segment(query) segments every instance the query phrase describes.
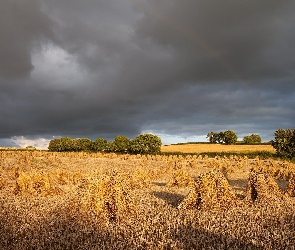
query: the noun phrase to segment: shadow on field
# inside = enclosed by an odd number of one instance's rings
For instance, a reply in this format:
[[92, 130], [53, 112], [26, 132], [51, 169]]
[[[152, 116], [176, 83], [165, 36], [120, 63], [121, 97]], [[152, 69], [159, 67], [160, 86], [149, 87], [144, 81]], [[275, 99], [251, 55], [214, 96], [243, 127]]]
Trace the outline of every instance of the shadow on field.
[[158, 198], [163, 200], [169, 204], [170, 205], [176, 208], [184, 199], [186, 196], [179, 194], [171, 193], [163, 191], [159, 192], [152, 192], [153, 195]]
[[181, 249], [193, 249], [197, 250], [202, 249], [220, 249], [253, 250], [261, 250], [265, 248], [255, 245], [251, 242], [247, 242], [233, 237], [225, 234], [221, 232], [219, 233], [213, 233], [209, 231], [199, 228], [195, 228], [187, 226], [180, 225], [174, 233], [174, 240], [181, 244]]
[[[104, 223], [91, 216], [85, 216], [70, 206], [61, 206], [42, 216], [37, 219], [31, 218], [29, 214], [13, 206], [5, 206], [0, 203], [0, 242], [1, 250], [16, 249], [46, 249], [50, 250], [73, 249], [114, 249], [118, 250], [129, 249], [139, 250], [146, 249], [197, 249], [262, 249], [261, 242], [265, 243], [268, 249], [292, 249], [295, 244], [294, 232], [295, 224], [295, 213], [291, 213], [280, 218], [267, 217], [257, 221], [260, 225], [260, 229], [253, 223], [241, 222], [241, 228], [233, 227], [232, 235], [241, 235], [241, 240], [228, 234], [229, 230], [211, 232], [203, 228], [207, 225], [199, 222], [197, 216], [192, 216], [189, 211], [180, 213], [171, 213], [167, 209], [165, 214], [153, 207], [149, 212], [140, 214], [133, 218], [129, 218], [125, 221], [113, 223]], [[163, 192], [155, 192], [154, 195], [175, 205], [184, 196]], [[240, 213], [241, 219], [250, 222], [254, 221], [247, 214]], [[273, 231], [284, 233], [284, 237], [274, 234], [271, 238]], [[245, 235], [252, 232], [254, 236], [253, 240]], [[223, 217], [222, 215], [216, 223], [217, 229]], [[212, 223], [208, 228], [213, 231]], [[262, 224], [265, 228], [260, 232]], [[237, 233], [234, 229], [239, 229]]]
[[[16, 215], [5, 218], [0, 212], [0, 240], [1, 250], [20, 249], [46, 249], [50, 250], [75, 249], [80, 250], [91, 249], [95, 250], [104, 249], [118, 250], [125, 249], [132, 249], [136, 250], [149, 249], [210, 249], [241, 249], [263, 249], [257, 247], [250, 243], [246, 243], [238, 240], [228, 235], [212, 233], [203, 229], [182, 224], [182, 221], [174, 221], [175, 225], [173, 229], [163, 230], [163, 226], [166, 228], [171, 221], [164, 221], [160, 222], [155, 214], [150, 219], [143, 217], [141, 219], [142, 223], [135, 225], [134, 220], [132, 224], [116, 223], [102, 224], [94, 218], [84, 217], [68, 208], [62, 208], [53, 211], [42, 219], [37, 221], [28, 221], [26, 223]], [[15, 220], [11, 225], [11, 219]]]
[[229, 179], [228, 182], [231, 187], [235, 190], [242, 191], [246, 191], [247, 183], [248, 183], [248, 179], [232, 179], [234, 180]]
[[232, 189], [236, 194], [237, 197], [242, 200], [245, 198], [246, 194], [247, 185], [248, 181], [247, 179], [232, 179], [234, 180], [228, 179], [228, 182]]
[[275, 179], [276, 182], [282, 191], [286, 191], [288, 186], [289, 182], [288, 180]]
[[[248, 182], [248, 179], [228, 179], [228, 182], [231, 187], [236, 194], [239, 199], [244, 199], [246, 195], [247, 186]], [[286, 190], [288, 185], [288, 181], [286, 180], [275, 179], [276, 182], [282, 191], [284, 191]]]
[[93, 246], [101, 246], [107, 239], [111, 238], [111, 234], [106, 230], [105, 230], [94, 220], [84, 217], [67, 207], [62, 207], [47, 214], [44, 213], [44, 217], [40, 216], [38, 219], [30, 218], [30, 216], [24, 214], [20, 215], [11, 207], [9, 212], [6, 211], [6, 217], [3, 211], [0, 215], [0, 240], [1, 250], [16, 249], [46, 249], [50, 250], [73, 249], [94, 249]]

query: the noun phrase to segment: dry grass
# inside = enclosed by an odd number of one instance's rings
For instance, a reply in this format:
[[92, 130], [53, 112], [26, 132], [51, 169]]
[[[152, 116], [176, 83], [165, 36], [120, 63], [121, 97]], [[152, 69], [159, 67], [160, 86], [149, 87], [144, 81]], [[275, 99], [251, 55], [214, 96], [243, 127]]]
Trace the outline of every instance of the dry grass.
[[0, 249], [219, 249], [295, 249], [295, 219], [294, 176], [294, 163], [270, 160], [250, 159], [246, 157], [217, 157], [213, 158], [190, 156], [151, 156], [103, 154], [31, 152], [6, 151], [0, 153]]
[[268, 151], [274, 153], [276, 153], [275, 152], [274, 148], [270, 145], [234, 145], [214, 144], [185, 144], [181, 145], [174, 145], [162, 146], [161, 151], [164, 152], [172, 152], [193, 153], [214, 152], [241, 152], [248, 153], [246, 152], [264, 151]]

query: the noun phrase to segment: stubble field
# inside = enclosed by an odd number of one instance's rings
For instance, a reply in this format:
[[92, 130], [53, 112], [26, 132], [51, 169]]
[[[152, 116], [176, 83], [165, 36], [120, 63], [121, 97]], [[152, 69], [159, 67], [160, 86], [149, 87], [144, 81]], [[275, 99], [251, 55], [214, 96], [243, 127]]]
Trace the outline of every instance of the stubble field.
[[122, 155], [94, 153], [56, 153], [33, 151], [2, 151], [0, 155], [0, 243], [1, 249], [295, 249], [295, 182], [293, 177], [295, 170], [294, 164], [286, 161], [251, 159], [236, 156], [211, 158], [198, 156], [156, 156]]
[[241, 152], [246, 153], [260, 151], [264, 151], [268, 152], [275, 153], [275, 149], [270, 145], [266, 144], [262, 145], [236, 145], [214, 144], [203, 144], [199, 143], [201, 144], [178, 144], [172, 145], [162, 146], [161, 151], [164, 152], [172, 152], [193, 153], [214, 152], [230, 152], [237, 153]]

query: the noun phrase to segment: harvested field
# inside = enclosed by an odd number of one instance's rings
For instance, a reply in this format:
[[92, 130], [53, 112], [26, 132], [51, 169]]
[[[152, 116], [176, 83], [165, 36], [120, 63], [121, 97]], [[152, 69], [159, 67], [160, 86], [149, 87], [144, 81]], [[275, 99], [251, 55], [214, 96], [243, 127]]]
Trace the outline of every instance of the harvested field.
[[214, 144], [185, 144], [181, 145], [172, 145], [162, 146], [161, 151], [164, 152], [172, 152], [193, 153], [214, 152], [230, 152], [234, 153], [241, 152], [245, 153], [249, 152], [262, 151], [266, 151], [270, 152], [275, 153], [275, 152], [274, 148], [270, 145], [234, 145]]
[[155, 156], [123, 155], [92, 153], [54, 153], [34, 151], [30, 152], [6, 151], [0, 153], [0, 249], [185, 249], [295, 249], [295, 229], [294, 164], [286, 161], [251, 159], [236, 156], [211, 158], [198, 156]]

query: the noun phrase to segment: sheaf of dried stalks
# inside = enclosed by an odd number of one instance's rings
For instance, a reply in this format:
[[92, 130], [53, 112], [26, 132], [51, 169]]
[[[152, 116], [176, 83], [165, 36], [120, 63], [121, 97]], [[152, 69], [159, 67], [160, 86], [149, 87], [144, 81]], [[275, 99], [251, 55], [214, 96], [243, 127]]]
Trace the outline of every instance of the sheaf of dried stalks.
[[295, 197], [295, 175], [290, 178], [286, 192], [290, 197]]
[[201, 209], [224, 208], [226, 208], [233, 204], [237, 199], [236, 195], [235, 195], [223, 174], [220, 172], [209, 172], [198, 177], [195, 182], [193, 187], [188, 195], [177, 208], [182, 209], [189, 209], [194, 208]]
[[285, 197], [285, 196], [274, 179], [269, 175], [264, 173], [259, 173], [251, 171], [249, 177], [247, 188], [247, 192], [246, 199], [255, 202], [268, 203], [272, 203], [278, 201], [284, 201]]

